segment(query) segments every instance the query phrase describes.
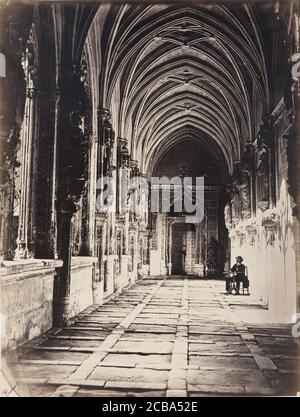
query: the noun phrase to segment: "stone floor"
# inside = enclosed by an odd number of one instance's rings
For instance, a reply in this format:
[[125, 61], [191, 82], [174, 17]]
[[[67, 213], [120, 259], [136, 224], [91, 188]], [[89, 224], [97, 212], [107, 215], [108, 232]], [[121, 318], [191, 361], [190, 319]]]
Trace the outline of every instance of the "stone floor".
[[241, 319], [240, 311], [263, 311], [251, 297], [224, 296], [224, 283], [219, 281], [179, 278], [140, 280], [120, 295], [116, 296], [100, 307], [92, 306], [76, 317], [72, 325], [49, 333], [29, 343], [8, 358], [11, 371], [18, 384], [18, 390], [21, 395], [46, 396], [160, 396], [279, 395], [295, 395], [300, 389], [300, 363], [297, 340], [291, 336], [290, 325], [244, 323]]

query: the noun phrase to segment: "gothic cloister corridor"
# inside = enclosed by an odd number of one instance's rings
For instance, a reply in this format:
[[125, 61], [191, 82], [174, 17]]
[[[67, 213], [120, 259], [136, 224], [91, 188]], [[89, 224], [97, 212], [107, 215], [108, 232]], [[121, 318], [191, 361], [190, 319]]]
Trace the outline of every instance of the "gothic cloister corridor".
[[193, 396], [212, 395], [216, 396], [259, 395], [295, 395], [300, 389], [300, 360], [297, 341], [291, 336], [291, 325], [251, 323], [251, 319], [266, 321], [268, 315], [261, 312], [261, 308], [252, 297], [224, 296], [224, 282], [185, 277], [171, 278], [158, 277], [141, 280], [101, 306], [92, 306], [77, 316], [69, 326], [52, 331], [28, 343], [8, 358], [11, 371], [17, 382], [16, 392], [22, 395], [43, 396], [156, 396]]
[[[0, 6], [0, 393], [24, 396], [203, 396], [298, 395], [300, 379], [299, 360], [300, 320], [300, 0], [201, 0], [131, 1], [74, 0], [0, 0]], [[250, 286], [250, 296], [225, 295], [225, 284], [232, 285]], [[8, 380], [10, 388], [1, 388]]]

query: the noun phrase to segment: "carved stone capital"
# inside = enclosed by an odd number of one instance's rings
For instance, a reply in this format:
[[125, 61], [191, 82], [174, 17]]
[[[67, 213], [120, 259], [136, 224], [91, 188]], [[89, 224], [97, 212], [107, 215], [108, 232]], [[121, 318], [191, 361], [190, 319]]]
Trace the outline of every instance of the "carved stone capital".
[[26, 96], [30, 99], [32, 99], [36, 96], [36, 92], [37, 92], [36, 88], [27, 88], [26, 92]]
[[237, 236], [240, 236], [238, 237], [243, 236], [245, 235], [245, 229], [241, 228], [237, 228], [236, 231]]
[[271, 230], [275, 230], [277, 226], [277, 216], [274, 212], [273, 214], [268, 215], [262, 219], [262, 225], [265, 229], [269, 231]]
[[249, 235], [256, 234], [257, 234], [257, 226], [254, 222], [250, 224], [247, 224], [245, 227], [245, 229]]
[[276, 213], [268, 213], [262, 220], [262, 225], [265, 229], [266, 231], [266, 235], [267, 245], [270, 246], [275, 246], [276, 241], [276, 237], [277, 225], [278, 218]]

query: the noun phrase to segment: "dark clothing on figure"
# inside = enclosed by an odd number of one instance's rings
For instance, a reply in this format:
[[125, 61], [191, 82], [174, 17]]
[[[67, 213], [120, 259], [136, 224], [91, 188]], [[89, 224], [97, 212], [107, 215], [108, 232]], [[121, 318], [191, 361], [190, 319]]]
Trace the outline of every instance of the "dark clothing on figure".
[[[231, 267], [231, 272], [235, 273], [234, 274], [234, 278], [236, 283], [236, 287], [239, 292], [240, 288], [240, 283], [244, 281], [245, 276], [245, 272], [246, 268], [244, 264], [234, 264], [232, 268]], [[227, 286], [227, 281], [226, 283], [226, 288]]]
[[232, 268], [231, 267], [231, 272], [236, 273], [238, 274], [236, 275], [243, 276], [244, 278], [245, 274], [245, 268], [246, 268], [244, 264], [234, 264]]

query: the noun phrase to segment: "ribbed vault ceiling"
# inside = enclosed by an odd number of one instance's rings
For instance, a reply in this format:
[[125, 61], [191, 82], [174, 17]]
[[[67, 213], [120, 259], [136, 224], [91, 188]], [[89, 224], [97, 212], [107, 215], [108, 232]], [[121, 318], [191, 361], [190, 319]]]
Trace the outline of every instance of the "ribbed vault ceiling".
[[262, 37], [251, 6], [223, 6], [218, 4], [213, 6], [186, 7], [164, 6], [108, 6], [100, 6], [93, 24], [98, 25], [101, 18], [102, 31], [101, 40], [100, 99], [104, 107], [112, 109], [113, 117], [117, 118], [118, 136], [129, 139], [131, 155], [140, 162], [142, 171], [149, 173], [157, 161], [173, 144], [185, 139], [200, 140], [202, 148], [213, 154], [215, 159], [232, 171], [233, 162], [239, 159], [245, 143], [252, 141], [257, 131], [262, 113], [268, 108], [268, 81]]

